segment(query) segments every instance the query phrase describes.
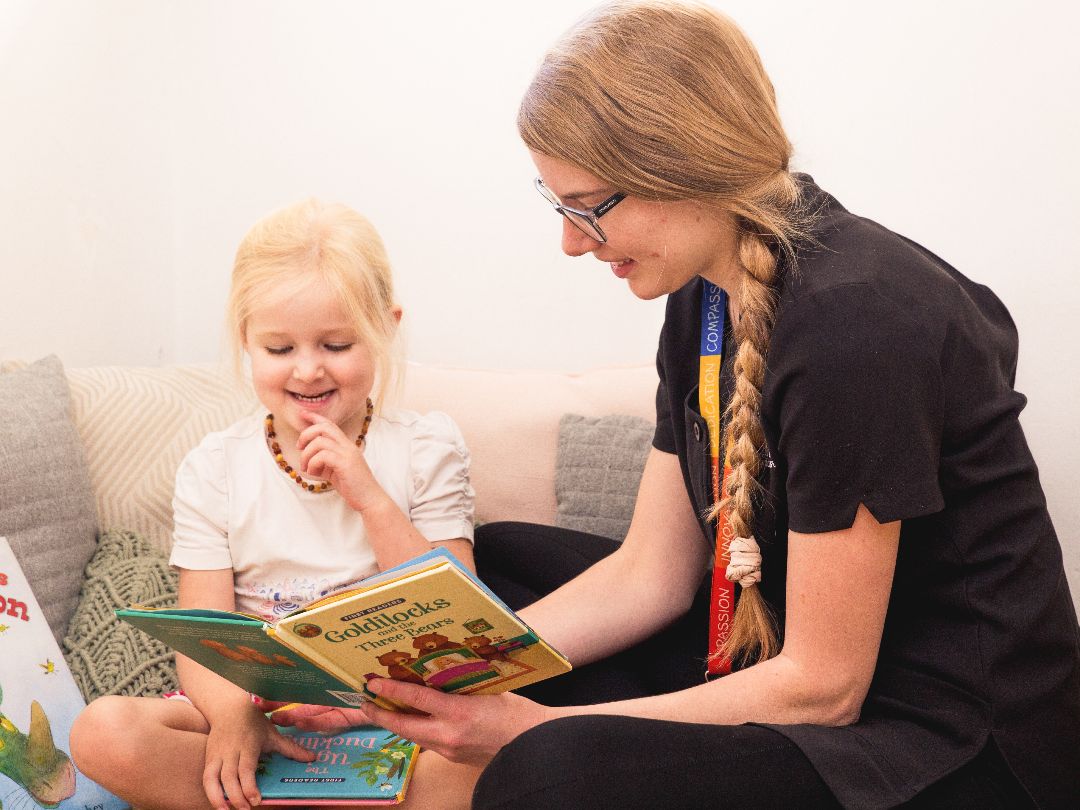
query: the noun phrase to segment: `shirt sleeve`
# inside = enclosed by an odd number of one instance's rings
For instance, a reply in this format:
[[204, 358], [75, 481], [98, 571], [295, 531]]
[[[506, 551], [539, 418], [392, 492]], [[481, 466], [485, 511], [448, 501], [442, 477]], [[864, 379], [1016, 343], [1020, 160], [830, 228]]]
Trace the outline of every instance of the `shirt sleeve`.
[[211, 435], [186, 456], [178, 469], [173, 501], [174, 521], [173, 546], [169, 563], [174, 567], [195, 570], [215, 570], [231, 568], [233, 564], [228, 541], [228, 492], [224, 448]]
[[459, 428], [450, 416], [440, 412], [431, 412], [420, 419], [411, 443], [410, 461], [412, 490], [409, 518], [415, 528], [430, 542], [463, 538], [473, 540], [474, 491], [469, 480], [470, 456]]
[[772, 338], [764, 394], [763, 418], [785, 474], [789, 527], [798, 532], [814, 533], [850, 528], [860, 502], [881, 522], [909, 519], [940, 511], [944, 505], [939, 479], [943, 411], [941, 369], [936, 344], [919, 321], [919, 313], [863, 284], [850, 284], [807, 295], [779, 314]]

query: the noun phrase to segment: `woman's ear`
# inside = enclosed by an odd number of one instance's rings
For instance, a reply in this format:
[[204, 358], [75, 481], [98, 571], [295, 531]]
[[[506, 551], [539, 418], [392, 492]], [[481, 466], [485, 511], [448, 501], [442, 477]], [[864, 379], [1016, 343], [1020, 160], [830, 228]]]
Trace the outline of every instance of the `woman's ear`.
[[391, 313], [397, 323], [400, 323], [403, 313], [403, 308], [399, 305], [393, 305], [391, 308]]

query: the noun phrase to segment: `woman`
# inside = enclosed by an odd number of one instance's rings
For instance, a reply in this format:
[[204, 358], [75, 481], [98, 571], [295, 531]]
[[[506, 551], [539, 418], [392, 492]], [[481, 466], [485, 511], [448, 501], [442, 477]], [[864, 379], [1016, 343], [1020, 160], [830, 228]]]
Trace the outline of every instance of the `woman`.
[[[521, 613], [580, 669], [531, 692], [548, 706], [517, 695], [458, 697], [381, 679], [374, 688], [429, 713], [428, 717], [396, 715], [368, 706], [365, 717], [426, 746], [410, 799], [417, 806], [468, 806], [474, 783], [473, 807], [1071, 807], [1080, 793], [1080, 634], [1037, 473], [1016, 418], [1026, 400], [1013, 390], [1017, 343], [1014, 327], [999, 299], [919, 246], [849, 212], [806, 176], [789, 173], [791, 148], [778, 118], [772, 87], [751, 44], [733, 23], [708, 8], [660, 2], [606, 5], [578, 24], [549, 52], [523, 99], [517, 123], [539, 171], [537, 187], [563, 216], [562, 250], [601, 259], [641, 299], [669, 296], [658, 356], [657, 428], [628, 536], [618, 549]], [[518, 524], [483, 527], [477, 550], [481, 574], [502, 585], [511, 561], [533, 552], [548, 576], [553, 546], [584, 547], [585, 538]], [[719, 536], [710, 619], [695, 598]], [[692, 625], [715, 627], [711, 680], [701, 678], [705, 631], [692, 643]]]

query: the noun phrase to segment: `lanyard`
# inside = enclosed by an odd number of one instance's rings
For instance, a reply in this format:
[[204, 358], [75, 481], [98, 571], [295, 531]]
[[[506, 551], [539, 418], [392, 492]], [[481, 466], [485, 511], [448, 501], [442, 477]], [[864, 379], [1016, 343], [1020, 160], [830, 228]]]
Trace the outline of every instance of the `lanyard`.
[[[722, 493], [726, 491], [731, 469], [727, 461], [727, 446], [722, 457], [720, 451], [722, 432], [721, 428], [720, 375], [722, 363], [722, 348], [727, 299], [726, 293], [719, 286], [704, 280], [701, 303], [701, 335], [699, 377], [699, 409], [706, 422], [710, 448], [712, 493], [715, 501], [719, 501]], [[728, 674], [731, 670], [731, 661], [717, 655], [730, 633], [735, 600], [734, 583], [727, 579], [726, 571], [730, 557], [729, 549], [733, 534], [729, 520], [728, 510], [724, 509], [718, 517], [710, 602], [708, 677]]]

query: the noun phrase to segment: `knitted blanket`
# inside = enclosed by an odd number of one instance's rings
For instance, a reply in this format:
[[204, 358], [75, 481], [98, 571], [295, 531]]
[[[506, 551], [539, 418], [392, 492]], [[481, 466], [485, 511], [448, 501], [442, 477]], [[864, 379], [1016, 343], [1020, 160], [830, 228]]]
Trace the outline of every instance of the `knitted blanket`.
[[175, 606], [177, 593], [177, 576], [169, 567], [165, 555], [152, 543], [131, 531], [111, 530], [100, 536], [97, 548], [87, 568], [80, 598], [63, 644], [66, 658], [77, 684], [87, 701], [103, 695], [154, 696], [178, 688], [173, 653], [168, 647], [116, 618], [113, 610], [133, 604], [154, 607]]

